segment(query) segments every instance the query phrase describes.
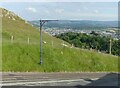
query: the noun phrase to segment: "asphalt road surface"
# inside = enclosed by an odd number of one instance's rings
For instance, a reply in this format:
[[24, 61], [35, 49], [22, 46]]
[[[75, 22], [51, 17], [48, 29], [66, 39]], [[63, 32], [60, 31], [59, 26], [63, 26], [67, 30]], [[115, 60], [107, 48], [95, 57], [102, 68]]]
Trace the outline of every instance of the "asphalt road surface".
[[2, 86], [77, 86], [75, 87], [80, 86], [118, 86], [118, 73], [44, 73], [24, 72], [20, 73], [16, 72], [18, 73], [10, 72], [3, 72], [2, 75]]

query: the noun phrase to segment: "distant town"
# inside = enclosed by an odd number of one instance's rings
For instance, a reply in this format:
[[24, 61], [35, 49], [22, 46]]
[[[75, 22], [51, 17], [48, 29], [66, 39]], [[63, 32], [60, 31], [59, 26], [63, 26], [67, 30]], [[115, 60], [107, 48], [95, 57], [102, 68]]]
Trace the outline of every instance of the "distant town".
[[58, 28], [60, 29], [56, 28], [47, 28], [43, 30], [45, 32], [53, 36], [63, 33], [69, 32], [82, 33], [89, 35], [91, 35], [89, 34], [93, 31], [98, 34], [102, 36], [107, 36], [113, 38], [114, 40], [118, 40], [118, 28], [108, 28], [100, 30], [95, 29], [97, 30], [81, 30], [75, 29], [77, 30], [73, 29], [67, 29], [63, 28], [65, 29], [62, 29]]
[[[79, 21], [72, 20], [74, 21], [68, 20], [62, 20], [53, 22], [49, 21], [51, 22], [46, 22], [42, 30], [47, 33], [53, 36], [63, 33], [70, 32], [79, 33], [83, 33], [89, 35], [90, 35], [90, 33], [94, 31], [97, 34], [101, 36], [107, 36], [113, 38], [114, 40], [118, 40], [118, 35], [120, 34], [118, 30], [118, 22], [116, 21], [100, 21], [84, 20], [77, 20]], [[37, 21], [28, 21], [28, 23], [29, 23], [33, 26], [38, 28], [39, 31], [39, 21], [35, 20]]]

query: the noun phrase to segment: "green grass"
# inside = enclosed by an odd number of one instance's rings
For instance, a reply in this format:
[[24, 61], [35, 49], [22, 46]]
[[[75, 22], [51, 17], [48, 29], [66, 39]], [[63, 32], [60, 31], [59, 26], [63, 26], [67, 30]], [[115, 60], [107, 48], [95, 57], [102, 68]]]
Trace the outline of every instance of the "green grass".
[[[34, 71], [47, 72], [51, 72], [72, 71], [91, 71], [89, 72], [98, 71], [117, 71], [118, 69], [117, 64], [117, 58], [108, 55], [100, 54], [99, 54], [95, 52], [91, 52], [79, 49], [73, 49], [64, 47], [58, 48], [54, 47], [52, 48], [48, 45], [43, 45], [43, 63], [41, 66], [39, 63], [39, 44], [35, 45], [33, 44], [29, 45], [25, 44], [16, 44], [18, 43], [9, 45], [5, 44], [3, 46], [3, 71]], [[61, 53], [62, 52], [64, 53]]]
[[[84, 50], [76, 48], [69, 48], [72, 46], [66, 42], [64, 42], [64, 43], [68, 45], [68, 47], [64, 47], [60, 44], [64, 41], [51, 36], [43, 32], [43, 41], [46, 41], [46, 43], [43, 43], [43, 64], [41, 65], [39, 64], [40, 54], [39, 47], [40, 49], [39, 42], [40, 38], [39, 37], [39, 31], [34, 28], [30, 25], [25, 23], [25, 21], [16, 16], [15, 18], [18, 20], [13, 21], [6, 17], [3, 17], [2, 23], [3, 21], [2, 36], [3, 36], [2, 39], [3, 39], [2, 44], [2, 70], [6, 72], [8, 71], [23, 72], [28, 72], [26, 71], [33, 72], [67, 72], [65, 71], [72, 72], [88, 72], [107, 71], [111, 72], [116, 71], [117, 73], [118, 69], [118, 57], [95, 52], [95, 51]], [[13, 35], [14, 37], [13, 45], [10, 41], [10, 36]], [[27, 42], [27, 38], [29, 37], [30, 39], [30, 43], [28, 46]], [[53, 48], [52, 45], [52, 40], [53, 42]]]

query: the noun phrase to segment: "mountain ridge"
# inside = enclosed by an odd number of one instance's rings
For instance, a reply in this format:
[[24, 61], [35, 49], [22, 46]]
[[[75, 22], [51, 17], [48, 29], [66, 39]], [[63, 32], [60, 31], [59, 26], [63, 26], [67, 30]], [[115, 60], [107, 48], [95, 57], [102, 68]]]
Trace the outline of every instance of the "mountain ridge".
[[[76, 20], [78, 21], [74, 20], [60, 20], [56, 21], [55, 22], [53, 21], [52, 23], [52, 21], [45, 24], [45, 28], [46, 27], [50, 28], [48, 27], [52, 28], [56, 27], [57, 28], [69, 28], [81, 30], [84, 29], [98, 29], [109, 28], [114, 27], [112, 28], [116, 27], [114, 28], [118, 27], [118, 22], [116, 21], [99, 21], [85, 20]], [[28, 21], [29, 23], [37, 27], [38, 27], [39, 23], [38, 25], [38, 21]]]

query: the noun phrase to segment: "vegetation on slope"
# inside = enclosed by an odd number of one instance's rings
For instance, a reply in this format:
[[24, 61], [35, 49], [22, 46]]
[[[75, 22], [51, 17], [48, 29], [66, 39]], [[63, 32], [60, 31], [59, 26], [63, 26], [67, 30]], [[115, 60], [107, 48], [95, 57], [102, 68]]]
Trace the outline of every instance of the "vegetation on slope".
[[91, 48], [97, 51], [106, 52], [104, 53], [109, 53], [110, 43], [110, 38], [111, 40], [111, 44], [112, 50], [111, 48], [111, 53], [114, 55], [120, 56], [120, 40], [114, 40], [109, 37], [105, 36], [101, 36], [93, 31], [93, 33], [92, 31], [90, 35], [89, 35], [81, 33], [74, 33], [72, 32], [64, 33], [57, 35], [56, 36], [56, 37], [66, 41], [70, 43], [70, 44], [74, 44], [74, 46], [81, 48], [87, 49], [91, 49]]
[[[2, 46], [2, 70], [5, 71], [30, 71], [48, 72], [52, 72], [71, 71], [69, 72], [78, 71], [80, 72], [85, 71], [117, 71], [118, 69], [118, 58], [114, 56], [102, 54], [103, 53], [98, 53], [93, 51], [78, 49], [80, 48], [74, 48], [76, 47], [71, 48], [71, 45], [64, 41], [51, 36], [43, 32], [43, 63], [41, 66], [39, 63], [39, 52], [40, 54], [39, 47], [40, 49], [39, 42], [39, 31], [34, 28], [23, 20], [17, 16], [12, 14], [8, 11], [4, 9], [2, 9], [3, 15], [2, 24], [3, 28], [2, 29], [2, 41], [3, 39]], [[10, 39], [12, 35], [14, 38], [13, 42], [12, 44]], [[27, 43], [27, 38], [29, 37], [30, 39], [30, 44]], [[9, 13], [8, 14], [8, 15], [5, 14]]]

